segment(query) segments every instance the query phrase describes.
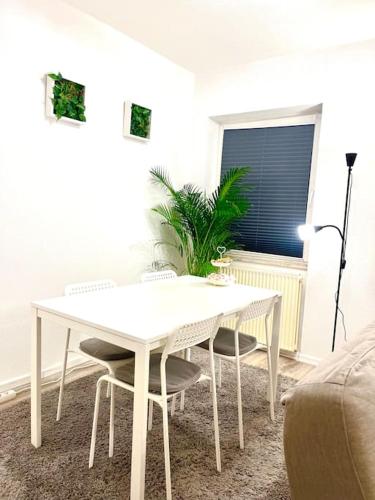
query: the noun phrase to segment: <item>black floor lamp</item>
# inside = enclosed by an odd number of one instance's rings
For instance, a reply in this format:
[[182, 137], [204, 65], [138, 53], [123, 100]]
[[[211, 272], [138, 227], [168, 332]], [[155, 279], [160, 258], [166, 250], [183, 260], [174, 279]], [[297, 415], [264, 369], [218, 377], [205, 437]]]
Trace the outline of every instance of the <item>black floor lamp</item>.
[[335, 345], [337, 322], [339, 307], [340, 292], [342, 275], [346, 265], [346, 249], [348, 226], [350, 208], [352, 181], [352, 168], [355, 162], [358, 153], [346, 153], [346, 162], [348, 169], [347, 186], [346, 193], [344, 217], [343, 226], [342, 230], [338, 227], [334, 225], [324, 225], [320, 226], [304, 225], [298, 227], [298, 231], [299, 235], [302, 240], [308, 240], [317, 232], [325, 228], [333, 228], [337, 230], [341, 239], [341, 250], [339, 270], [337, 289], [335, 297], [335, 304], [336, 302], [332, 344], [332, 352], [335, 348]]

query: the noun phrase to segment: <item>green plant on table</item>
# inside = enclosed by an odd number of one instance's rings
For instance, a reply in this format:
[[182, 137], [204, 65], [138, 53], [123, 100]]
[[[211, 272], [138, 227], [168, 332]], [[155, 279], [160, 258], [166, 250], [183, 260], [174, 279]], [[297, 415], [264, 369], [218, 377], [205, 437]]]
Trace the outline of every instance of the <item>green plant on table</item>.
[[82, 85], [66, 79], [62, 77], [61, 73], [56, 74], [50, 73], [47, 75], [54, 81], [53, 92], [53, 98], [51, 98], [53, 105], [53, 111], [58, 120], [64, 117], [83, 122], [86, 122], [84, 101], [85, 93], [85, 87]]
[[162, 187], [168, 195], [169, 203], [160, 204], [152, 210], [162, 217], [162, 224], [168, 225], [173, 231], [177, 242], [160, 242], [176, 247], [183, 258], [187, 273], [192, 275], [205, 276], [215, 270], [210, 261], [218, 257], [217, 248], [225, 246], [227, 250], [238, 248], [235, 238], [235, 234], [231, 228], [233, 223], [237, 221], [247, 213], [251, 205], [248, 194], [251, 187], [244, 179], [250, 169], [246, 167], [233, 168], [226, 173], [220, 184], [210, 196], [196, 186], [189, 184], [178, 190], [174, 188], [166, 171], [157, 167], [150, 170], [153, 181]]

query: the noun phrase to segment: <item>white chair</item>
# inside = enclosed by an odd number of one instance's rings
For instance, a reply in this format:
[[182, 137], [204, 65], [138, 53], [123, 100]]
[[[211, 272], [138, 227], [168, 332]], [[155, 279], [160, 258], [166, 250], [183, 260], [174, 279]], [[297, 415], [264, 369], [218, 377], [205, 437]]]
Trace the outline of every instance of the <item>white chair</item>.
[[[146, 272], [141, 275], [141, 282], [143, 283], [162, 280], [167, 280], [172, 279], [177, 277], [176, 271], [171, 270], [165, 270], [163, 271]], [[171, 410], [171, 415], [173, 416], [175, 412], [176, 402], [176, 396], [172, 397]], [[149, 426], [150, 431], [152, 427], [152, 402], [150, 402], [149, 421], [150, 421]], [[184, 400], [185, 394], [183, 391], [181, 394], [181, 411], [184, 407]], [[184, 352], [185, 359], [189, 359], [190, 353], [188, 352]]]
[[[169, 399], [196, 383], [205, 380], [211, 380], [212, 392], [216, 461], [217, 470], [221, 472], [221, 464], [215, 376], [213, 342], [219, 326], [222, 314], [209, 319], [183, 326], [170, 335], [162, 353], [151, 354], [149, 369], [149, 386], [148, 399], [161, 405], [163, 416], [164, 450], [165, 462], [166, 488], [168, 500], [172, 499], [171, 488], [169, 443], [168, 426], [168, 412], [167, 405]], [[101, 385], [104, 381], [130, 391], [134, 392], [134, 374], [135, 360], [115, 370], [115, 374], [104, 375], [99, 378], [97, 386], [90, 452], [89, 467], [93, 466], [100, 399]], [[211, 377], [202, 374], [200, 367], [179, 357], [169, 355], [195, 345], [206, 340], [209, 344]], [[113, 457], [114, 429], [114, 392], [111, 392], [109, 447], [109, 456]]]
[[[245, 334], [239, 332], [241, 325], [245, 322], [255, 318], [264, 317], [265, 332], [266, 336], [267, 356], [269, 380], [269, 392], [273, 395], [273, 388], [271, 362], [270, 341], [268, 322], [269, 317], [272, 312], [275, 300], [274, 298], [253, 302], [236, 315], [236, 321], [235, 330], [224, 327], [220, 327], [214, 342], [214, 356], [219, 359], [218, 368], [218, 386], [221, 387], [221, 359], [230, 361], [236, 363], [237, 385], [238, 411], [239, 433], [240, 449], [244, 448], [242, 408], [241, 376], [240, 375], [240, 362], [252, 352], [260, 347], [255, 337]], [[270, 417], [273, 422], [274, 419], [274, 404], [273, 397], [270, 397]], [[208, 351], [209, 346], [206, 341], [197, 346]]]
[[165, 271], [150, 272], [146, 272], [141, 275], [141, 282], [146, 282], [159, 280], [163, 280], [172, 279], [177, 277], [177, 274], [172, 270], [163, 270]]
[[[68, 328], [66, 338], [61, 378], [56, 420], [59, 421], [61, 417], [61, 414], [68, 354], [74, 352], [105, 367], [112, 374], [115, 368], [122, 364], [134, 356], [133, 352], [128, 350], [96, 338], [90, 338], [81, 342], [78, 349], [69, 349], [71, 330]], [[117, 285], [111, 280], [96, 281], [74, 284], [69, 285], [65, 287], [65, 295], [69, 296], [74, 295], [102, 291], [110, 288], [114, 288]], [[106, 394], [109, 395], [110, 385]]]

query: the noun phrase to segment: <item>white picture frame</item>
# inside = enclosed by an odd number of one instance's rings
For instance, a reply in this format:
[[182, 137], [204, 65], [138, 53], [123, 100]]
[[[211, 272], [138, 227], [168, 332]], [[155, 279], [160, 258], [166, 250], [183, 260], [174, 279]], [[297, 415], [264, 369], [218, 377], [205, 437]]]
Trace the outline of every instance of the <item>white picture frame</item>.
[[[135, 103], [131, 101], [125, 101], [124, 104], [123, 132], [124, 137], [131, 138], [141, 142], [149, 142], [151, 137], [152, 115], [152, 110], [145, 106]], [[150, 112], [150, 121], [148, 133], [148, 137], [142, 137], [131, 133], [131, 122], [132, 118], [133, 106], [137, 106], [145, 109]]]
[[76, 120], [68, 117], [62, 116], [59, 120], [54, 112], [54, 108], [52, 100], [54, 96], [53, 91], [55, 80], [46, 74], [45, 76], [46, 80], [45, 108], [46, 116], [51, 119], [57, 122], [63, 122], [70, 123], [75, 125], [80, 126], [86, 123], [82, 121]]

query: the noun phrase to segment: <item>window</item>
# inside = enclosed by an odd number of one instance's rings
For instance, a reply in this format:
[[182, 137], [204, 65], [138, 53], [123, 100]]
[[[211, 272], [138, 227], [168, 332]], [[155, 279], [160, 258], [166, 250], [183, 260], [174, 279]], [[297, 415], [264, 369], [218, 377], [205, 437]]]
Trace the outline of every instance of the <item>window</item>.
[[249, 213], [232, 228], [237, 234], [236, 241], [247, 251], [299, 258], [303, 258], [303, 242], [298, 238], [296, 230], [297, 226], [305, 223], [306, 217], [314, 133], [314, 124], [263, 127], [261, 128], [230, 128], [224, 130], [221, 171], [221, 177], [231, 168], [237, 166], [250, 166], [251, 170], [246, 179], [253, 187], [249, 195], [252, 203]]

